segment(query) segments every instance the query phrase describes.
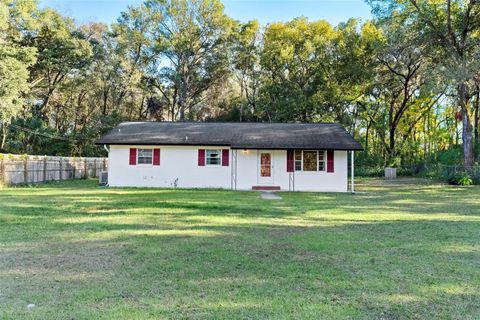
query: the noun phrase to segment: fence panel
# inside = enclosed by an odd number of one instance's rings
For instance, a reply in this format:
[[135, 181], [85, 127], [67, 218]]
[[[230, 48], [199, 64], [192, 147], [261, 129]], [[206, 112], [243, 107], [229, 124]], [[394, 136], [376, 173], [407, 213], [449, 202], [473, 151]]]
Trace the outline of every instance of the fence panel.
[[83, 179], [91, 177], [99, 177], [101, 171], [106, 170], [108, 165], [108, 160], [105, 158], [86, 158], [38, 156], [10, 155], [0, 154], [0, 182], [7, 185], [12, 185], [26, 183], [40, 183], [52, 181], [75, 179]]

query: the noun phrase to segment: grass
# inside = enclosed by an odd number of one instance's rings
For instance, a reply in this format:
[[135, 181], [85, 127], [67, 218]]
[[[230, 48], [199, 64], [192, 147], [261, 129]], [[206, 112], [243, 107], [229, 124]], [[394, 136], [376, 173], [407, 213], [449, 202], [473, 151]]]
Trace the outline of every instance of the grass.
[[[187, 318], [198, 319], [288, 319], [480, 319], [480, 188], [424, 184], [422, 180], [402, 180], [392, 183], [366, 179], [358, 187], [360, 194], [282, 193], [283, 201], [263, 201], [256, 192], [130, 189], [109, 189], [97, 187], [95, 181], [72, 181], [33, 187], [8, 188], [0, 190], [0, 319], [129, 319]], [[28, 310], [27, 304], [35, 304], [34, 309]]]

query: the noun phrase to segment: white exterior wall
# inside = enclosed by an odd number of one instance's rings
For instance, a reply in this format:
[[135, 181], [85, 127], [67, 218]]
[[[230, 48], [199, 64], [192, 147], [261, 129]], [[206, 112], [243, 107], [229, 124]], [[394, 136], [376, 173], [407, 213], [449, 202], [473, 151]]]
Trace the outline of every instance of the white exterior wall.
[[264, 152], [272, 152], [272, 181], [267, 183], [259, 179], [259, 156], [260, 150], [239, 150], [230, 152], [229, 166], [198, 166], [198, 149], [226, 149], [225, 147], [187, 146], [157, 146], [160, 150], [160, 166], [146, 165], [129, 165], [129, 148], [154, 148], [150, 146], [111, 146], [109, 155], [108, 180], [109, 185], [113, 187], [160, 187], [199, 188], [219, 188], [230, 189], [232, 184], [232, 171], [235, 166], [233, 159], [232, 152], [237, 152], [237, 190], [251, 190], [253, 186], [278, 186], [283, 190], [290, 190], [291, 185], [289, 175], [294, 175], [294, 181], [295, 191], [346, 192], [348, 180], [347, 175], [347, 151], [335, 151], [334, 160], [334, 173], [320, 172], [300, 172], [290, 173], [286, 172], [287, 164], [287, 150], [269, 150]]
[[320, 172], [295, 172], [295, 190], [306, 191], [335, 192], [348, 192], [348, 156], [347, 151], [334, 151], [334, 173]]
[[[289, 179], [289, 175], [293, 174], [294, 188], [295, 191], [345, 192], [347, 192], [348, 177], [347, 158], [347, 151], [334, 151], [334, 173], [320, 172], [301, 172], [297, 171], [293, 173], [287, 173], [287, 150], [238, 150], [238, 164], [237, 171], [238, 175], [237, 182], [237, 188], [241, 190], [249, 190], [254, 186], [263, 185], [280, 186], [282, 190], [289, 190], [290, 186]], [[259, 179], [259, 152], [272, 152], [272, 170], [273, 180], [270, 184], [261, 183]]]
[[114, 187], [123, 187], [127, 186], [140, 187], [159, 187], [200, 188], [231, 188], [231, 166], [198, 166], [198, 149], [223, 149], [220, 147], [161, 146], [155, 147], [160, 149], [160, 166], [146, 165], [141, 164], [133, 165], [129, 165], [129, 148], [154, 148], [149, 146], [111, 146], [109, 155], [108, 184]]
[[[238, 161], [237, 170], [237, 188], [241, 190], [251, 190], [252, 186], [280, 186], [282, 190], [289, 190], [289, 174], [287, 171], [287, 154], [286, 150], [237, 150], [237, 157]], [[272, 153], [272, 182], [268, 183], [262, 183], [260, 177], [259, 154], [262, 152], [268, 152]]]

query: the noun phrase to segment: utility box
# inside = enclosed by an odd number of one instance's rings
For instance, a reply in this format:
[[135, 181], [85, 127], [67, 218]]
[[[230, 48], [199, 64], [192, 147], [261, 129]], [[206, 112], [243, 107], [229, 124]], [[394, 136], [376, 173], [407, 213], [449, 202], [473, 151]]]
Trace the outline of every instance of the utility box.
[[99, 177], [99, 184], [102, 186], [106, 186], [108, 183], [108, 172], [106, 171], [101, 171]]
[[392, 180], [397, 178], [397, 173], [396, 168], [386, 167], [385, 170], [385, 179], [388, 180]]

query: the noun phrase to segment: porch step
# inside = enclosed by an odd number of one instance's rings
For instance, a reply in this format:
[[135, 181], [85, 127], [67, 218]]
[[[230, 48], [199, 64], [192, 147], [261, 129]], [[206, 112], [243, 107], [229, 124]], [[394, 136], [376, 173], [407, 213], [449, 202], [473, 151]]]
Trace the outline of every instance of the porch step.
[[281, 187], [279, 186], [252, 186], [252, 190], [259, 191], [277, 191], [281, 190]]

